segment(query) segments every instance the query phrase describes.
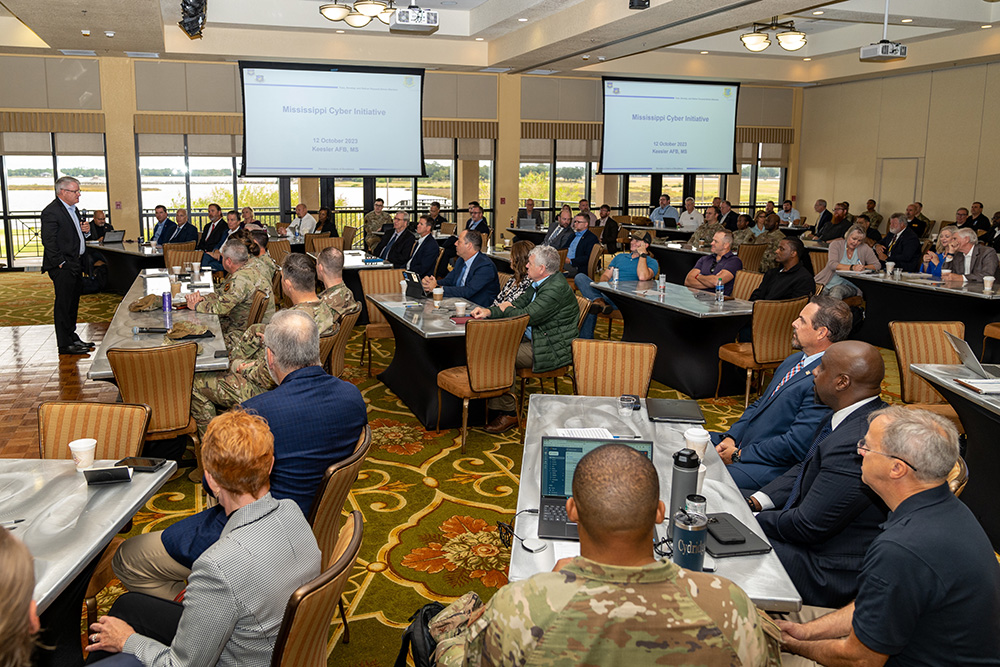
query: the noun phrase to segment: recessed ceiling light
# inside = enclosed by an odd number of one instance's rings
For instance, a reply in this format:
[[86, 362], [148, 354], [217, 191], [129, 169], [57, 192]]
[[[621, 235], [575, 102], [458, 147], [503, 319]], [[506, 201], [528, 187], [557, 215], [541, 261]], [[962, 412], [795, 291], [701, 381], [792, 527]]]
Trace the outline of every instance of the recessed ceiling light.
[[807, 62], [812, 60], [811, 58], [807, 57], [802, 59]]
[[479, 38], [475, 38], [475, 41], [484, 41], [484, 38], [480, 37]]
[[343, 30], [336, 30], [336, 33], [339, 34], [344, 34], [345, 31]]
[[908, 18], [907, 19], [903, 19], [902, 18], [901, 23], [910, 23], [914, 20], [912, 18]]
[[824, 11], [820, 10], [818, 10], [811, 13], [814, 15], [820, 15], [824, 14]]
[[700, 54], [703, 55], [709, 54], [709, 52], [707, 51], [701, 51]]
[[88, 29], [82, 29], [81, 32], [82, 36], [87, 37], [91, 36], [91, 31]]
[[991, 23], [990, 25], [981, 25], [982, 30], [983, 29], [987, 29], [992, 28], [992, 27]]
[[522, 22], [526, 22], [529, 20], [526, 18], [522, 17], [517, 19], [519, 20], [517, 21]]
[[107, 38], [112, 38], [115, 36], [115, 32], [109, 30], [104, 33]]

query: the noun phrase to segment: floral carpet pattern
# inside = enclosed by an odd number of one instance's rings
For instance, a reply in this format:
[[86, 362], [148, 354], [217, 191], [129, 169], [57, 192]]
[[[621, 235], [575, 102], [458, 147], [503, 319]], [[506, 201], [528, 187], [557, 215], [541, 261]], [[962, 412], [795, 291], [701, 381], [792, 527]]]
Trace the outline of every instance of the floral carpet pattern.
[[[0, 273], [0, 294], [4, 295], [0, 303], [0, 326], [10, 326], [44, 324], [52, 324], [54, 296], [52, 282], [47, 275], [34, 271]], [[120, 295], [101, 293], [81, 296], [78, 321], [90, 323], [110, 322], [121, 299]]]

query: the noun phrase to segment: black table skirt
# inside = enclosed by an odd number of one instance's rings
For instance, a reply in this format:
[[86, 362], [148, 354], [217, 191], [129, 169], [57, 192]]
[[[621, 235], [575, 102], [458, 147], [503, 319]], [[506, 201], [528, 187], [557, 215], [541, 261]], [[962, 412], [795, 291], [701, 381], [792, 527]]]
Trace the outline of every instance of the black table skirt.
[[96, 251], [102, 254], [107, 264], [108, 272], [108, 283], [106, 291], [124, 295], [128, 292], [135, 280], [142, 270], [156, 268], [161, 269], [165, 268], [165, 261], [163, 255], [143, 256], [113, 251], [100, 247], [88, 247], [88, 251]]
[[683, 285], [685, 277], [694, 267], [697, 262], [703, 255], [680, 249], [655, 246], [650, 246], [649, 250], [658, 264], [660, 274], [666, 276], [666, 281], [675, 284]]

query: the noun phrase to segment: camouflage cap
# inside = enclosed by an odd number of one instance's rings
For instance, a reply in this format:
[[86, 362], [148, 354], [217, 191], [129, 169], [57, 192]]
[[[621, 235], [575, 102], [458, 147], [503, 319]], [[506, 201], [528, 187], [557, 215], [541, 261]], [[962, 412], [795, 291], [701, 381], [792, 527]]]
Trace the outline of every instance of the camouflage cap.
[[155, 294], [151, 294], [135, 300], [128, 306], [129, 312], [136, 312], [158, 310], [162, 309], [162, 296]]

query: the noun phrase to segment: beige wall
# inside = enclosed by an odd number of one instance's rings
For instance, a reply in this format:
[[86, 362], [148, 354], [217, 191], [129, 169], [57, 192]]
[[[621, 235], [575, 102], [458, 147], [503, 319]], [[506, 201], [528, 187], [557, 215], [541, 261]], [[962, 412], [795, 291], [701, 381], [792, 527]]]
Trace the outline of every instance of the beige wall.
[[1000, 208], [1000, 193], [996, 188], [1000, 174], [1000, 125], [994, 121], [1000, 101], [1000, 63], [995, 63], [811, 88], [804, 91], [796, 208], [813, 219], [812, 203], [819, 197], [830, 202], [848, 200], [854, 213], [863, 210], [865, 199], [875, 198], [883, 215], [902, 210], [915, 199], [923, 202], [925, 215], [934, 220], [953, 220], [955, 209], [980, 199], [989, 215]]

